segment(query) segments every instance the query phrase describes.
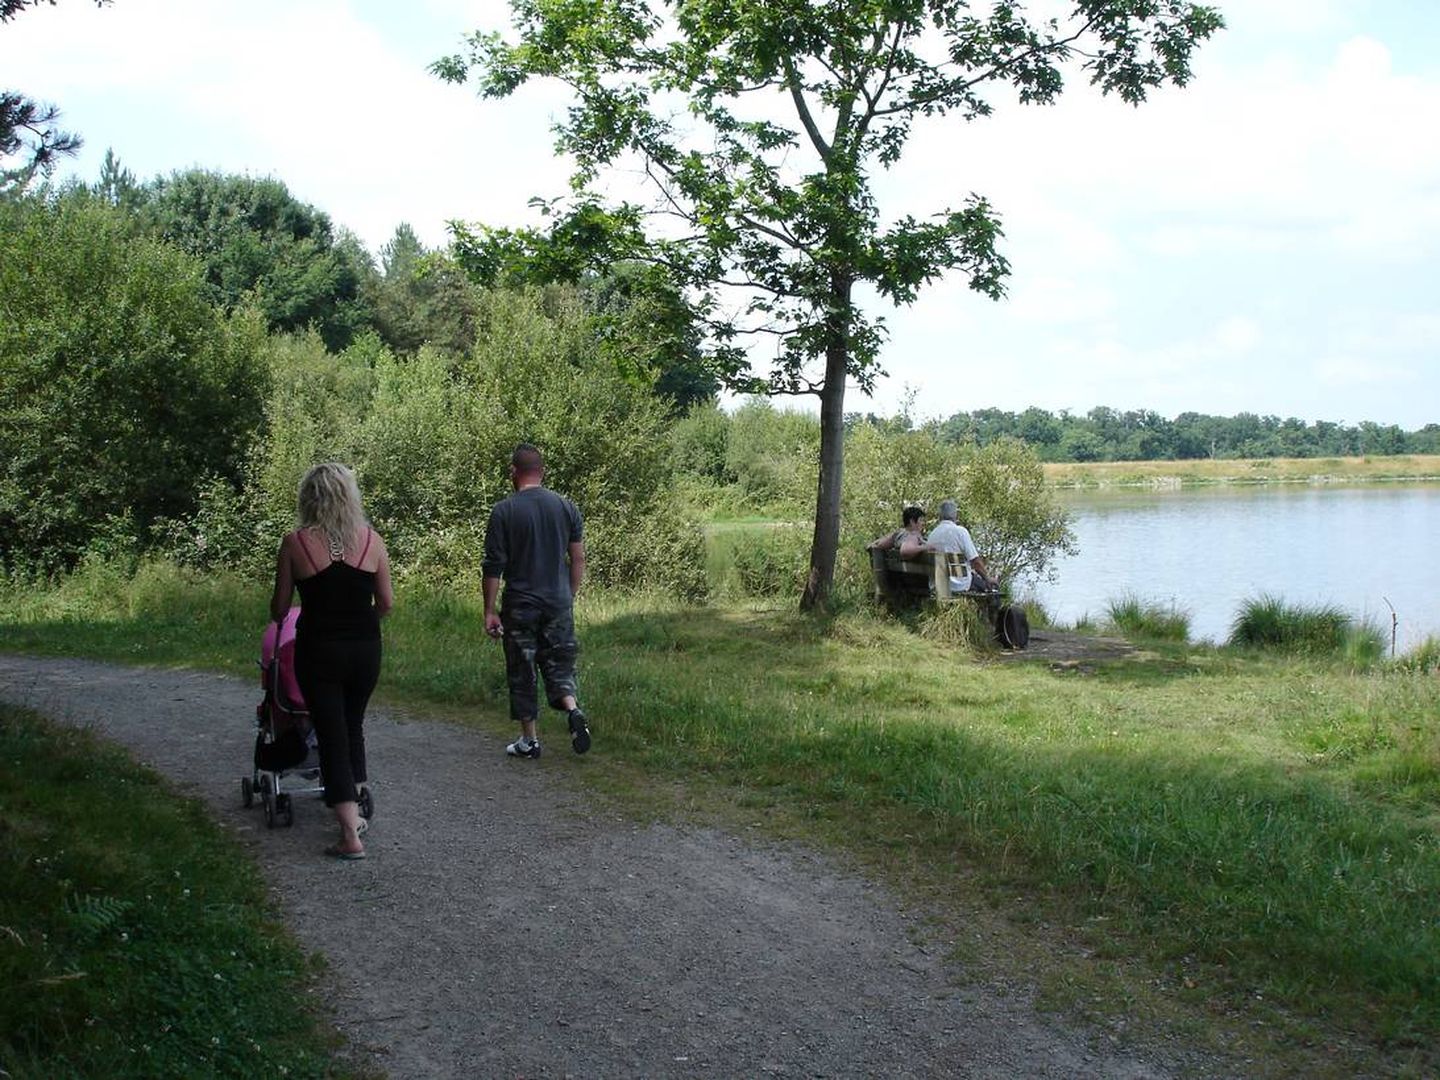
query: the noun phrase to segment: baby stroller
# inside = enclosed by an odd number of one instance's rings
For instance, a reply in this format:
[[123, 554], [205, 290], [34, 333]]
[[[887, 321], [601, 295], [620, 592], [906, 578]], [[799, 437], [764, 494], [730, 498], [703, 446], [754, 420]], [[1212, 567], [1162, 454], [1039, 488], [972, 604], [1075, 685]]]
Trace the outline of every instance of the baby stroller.
[[[256, 709], [257, 734], [255, 739], [252, 774], [241, 779], [242, 805], [249, 809], [258, 797], [263, 807], [267, 827], [294, 825], [292, 795], [323, 793], [323, 779], [314, 758], [315, 737], [308, 712], [294, 672], [295, 632], [300, 609], [292, 606], [282, 624], [269, 623], [262, 639], [260, 667], [263, 696]], [[368, 820], [374, 811], [368, 785], [360, 790], [359, 811]], [[297, 776], [302, 784], [286, 786], [286, 780]]]

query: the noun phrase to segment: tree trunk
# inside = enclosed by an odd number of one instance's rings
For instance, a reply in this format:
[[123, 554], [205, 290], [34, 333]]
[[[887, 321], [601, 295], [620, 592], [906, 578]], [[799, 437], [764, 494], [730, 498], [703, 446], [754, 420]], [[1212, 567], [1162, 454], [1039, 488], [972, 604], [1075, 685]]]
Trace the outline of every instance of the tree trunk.
[[844, 448], [844, 401], [849, 353], [848, 318], [851, 302], [851, 282], [837, 274], [831, 281], [829, 328], [827, 334], [825, 379], [821, 392], [819, 470], [815, 519], [809, 574], [801, 602], [803, 611], [825, 610], [829, 606], [840, 536]]

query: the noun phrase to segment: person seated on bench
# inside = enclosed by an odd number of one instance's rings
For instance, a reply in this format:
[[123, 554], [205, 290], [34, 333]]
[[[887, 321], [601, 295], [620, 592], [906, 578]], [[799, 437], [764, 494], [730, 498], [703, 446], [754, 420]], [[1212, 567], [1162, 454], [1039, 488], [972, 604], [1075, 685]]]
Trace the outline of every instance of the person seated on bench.
[[902, 515], [903, 528], [887, 534], [866, 545], [868, 550], [897, 551], [902, 559], [912, 559], [928, 550], [924, 535], [925, 512], [917, 505], [904, 508]]
[[984, 561], [978, 551], [968, 530], [957, 522], [957, 503], [947, 499], [939, 505], [939, 520], [928, 536], [928, 548], [933, 551], [962, 555], [961, 559], [951, 560], [951, 588], [953, 593], [970, 592], [993, 592], [999, 590], [998, 582], [991, 578]]

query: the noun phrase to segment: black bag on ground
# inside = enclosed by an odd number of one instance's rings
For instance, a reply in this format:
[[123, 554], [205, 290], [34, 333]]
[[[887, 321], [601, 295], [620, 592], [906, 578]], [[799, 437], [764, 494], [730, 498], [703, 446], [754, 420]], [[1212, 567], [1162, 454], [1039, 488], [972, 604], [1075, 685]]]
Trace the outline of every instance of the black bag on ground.
[[1005, 604], [1000, 609], [995, 622], [996, 637], [1002, 645], [1008, 648], [1022, 650], [1028, 645], [1030, 633], [1028, 618], [1023, 608]]

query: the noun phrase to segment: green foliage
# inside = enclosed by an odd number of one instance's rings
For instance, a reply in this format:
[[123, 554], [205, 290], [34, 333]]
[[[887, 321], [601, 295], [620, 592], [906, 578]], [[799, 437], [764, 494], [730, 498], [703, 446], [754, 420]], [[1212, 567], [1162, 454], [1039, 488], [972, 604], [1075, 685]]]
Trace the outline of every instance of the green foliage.
[[982, 448], [963, 448], [957, 497], [962, 524], [966, 524], [991, 570], [1005, 580], [1018, 576], [1036, 579], [1045, 577], [1058, 555], [1074, 550], [1067, 517], [1044, 484], [1043, 470], [1035, 453], [1018, 440], [1002, 439]]
[[0, 197], [12, 196], [24, 192], [37, 175], [49, 175], [58, 156], [77, 152], [82, 144], [79, 137], [56, 126], [60, 116], [59, 110], [51, 105], [43, 104], [11, 90], [0, 90]]
[[316, 332], [271, 340], [273, 392], [266, 406], [264, 436], [252, 450], [243, 487], [208, 487], [198, 511], [169, 533], [174, 557], [193, 565], [221, 565], [259, 572], [271, 563], [280, 535], [293, 522], [296, 485], [306, 469], [320, 460], [340, 460], [355, 466], [369, 516], [386, 538], [398, 574], [477, 587], [484, 529], [490, 507], [510, 492], [506, 465], [517, 442], [532, 441], [546, 452], [548, 485], [574, 499], [585, 515], [589, 574], [600, 584], [629, 587], [647, 583], [692, 597], [705, 589], [701, 528], [670, 507], [672, 477], [668, 405], [616, 370], [597, 346], [594, 320], [574, 290], [557, 287], [520, 293], [501, 290], [476, 296], [476, 345], [463, 357], [427, 346], [411, 357], [396, 356], [374, 335], [360, 336], [340, 354], [330, 353]]
[[1385, 657], [1387, 645], [1386, 636], [1379, 626], [1369, 622], [1352, 622], [1347, 630], [1341, 652], [1342, 657], [1349, 666], [1357, 670], [1367, 670]]
[[159, 520], [192, 512], [200, 486], [213, 476], [235, 480], [265, 392], [265, 373], [259, 358], [264, 333], [254, 317], [243, 311], [227, 319], [211, 308], [198, 264], [170, 247], [134, 235], [122, 212], [88, 199], [26, 200], [0, 206], [0, 401], [0, 562], [51, 569], [73, 564], [89, 543], [118, 533], [143, 540]]
[[1127, 638], [1182, 642], [1189, 639], [1190, 614], [1171, 603], [1163, 603], [1145, 600], [1133, 594], [1127, 593], [1118, 599], [1112, 600], [1107, 605], [1108, 624]]
[[395, 353], [410, 355], [426, 343], [456, 356], [467, 352], [474, 343], [478, 293], [455, 260], [440, 252], [426, 252], [410, 225], [402, 223], [380, 253], [381, 273], [367, 278], [367, 299], [374, 313], [375, 330]]
[[294, 198], [281, 181], [195, 170], [158, 179], [145, 187], [140, 209], [144, 226], [155, 235], [202, 261], [212, 301], [229, 311], [252, 300], [263, 314], [270, 330], [302, 331], [313, 326], [331, 348], [341, 348], [370, 322], [371, 314], [361, 292], [373, 271], [368, 254], [354, 237], [342, 231], [338, 236], [325, 213]]
[[764, 398], [751, 398], [732, 414], [726, 444], [725, 473], [733, 477], [742, 507], [752, 510], [786, 507], [801, 508], [813, 496], [816, 480], [816, 457], [821, 431], [814, 416], [803, 412], [778, 410]]
[[0, 1065], [0, 1075], [19, 1077], [334, 1076], [327, 1035], [303, 993], [310, 976], [302, 951], [280, 930], [256, 869], [196, 803], [178, 799], [154, 775], [86, 734], [53, 728], [29, 713], [0, 705], [0, 808]]
[[728, 470], [730, 423], [729, 417], [711, 400], [695, 406], [672, 427], [671, 438], [674, 468], [679, 476], [693, 478], [719, 485], [733, 482], [735, 478]]
[[637, 261], [616, 263], [604, 275], [584, 281], [583, 295], [596, 320], [602, 350], [620, 370], [630, 372], [652, 383], [655, 393], [672, 404], [678, 413], [713, 398], [719, 388], [719, 378], [702, 346], [702, 334], [698, 319], [664, 269]]

